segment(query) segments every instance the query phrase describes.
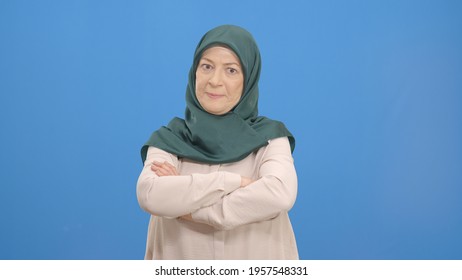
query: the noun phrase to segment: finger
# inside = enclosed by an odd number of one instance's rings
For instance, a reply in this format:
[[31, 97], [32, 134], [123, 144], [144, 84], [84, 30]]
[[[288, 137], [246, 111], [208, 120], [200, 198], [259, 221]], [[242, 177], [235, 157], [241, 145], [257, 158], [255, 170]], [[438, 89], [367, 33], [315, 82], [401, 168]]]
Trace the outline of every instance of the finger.
[[163, 164], [163, 163], [155, 161], [154, 161], [150, 164], [153, 166], [161, 167]]
[[170, 176], [179, 175], [176, 169], [173, 165], [166, 161], [162, 163], [161, 162], [153, 161], [151, 164], [151, 170], [155, 172], [158, 176]]
[[160, 162], [154, 161], [150, 164], [159, 168], [163, 168], [165, 169], [172, 170], [172, 173], [176, 173], [176, 169], [173, 165], [166, 161], [162, 163]]
[[155, 172], [158, 176], [171, 176], [178, 175], [176, 172], [175, 168], [168, 167], [167, 165], [163, 164], [159, 165], [161, 166], [153, 165], [151, 166], [151, 170]]
[[170, 170], [165, 164], [165, 163], [154, 162], [151, 164], [151, 168], [153, 171], [156, 170], [162, 169], [165, 170]]
[[178, 175], [178, 173], [175, 166], [174, 166], [168, 162], [164, 162], [164, 167], [170, 171], [171, 173], [171, 175]]
[[152, 166], [151, 164], [151, 170], [154, 171], [157, 175], [161, 175], [163, 176], [168, 175], [169, 172], [162, 166], [158, 166], [153, 164]]
[[158, 165], [151, 164], [151, 170], [153, 171], [157, 171], [158, 170], [163, 168], [158, 166], [156, 166]]
[[170, 172], [164, 169], [159, 169], [155, 171], [155, 174], [161, 177], [162, 176], [169, 176], [171, 175]]
[[175, 167], [169, 163], [167, 162], [161, 163], [155, 162], [154, 164], [153, 162], [151, 169], [154, 170], [152, 171], [161, 169], [167, 172], [168, 172], [169, 175], [178, 175], [178, 172], [177, 172]]
[[181, 216], [178, 218], [186, 220], [193, 221], [192, 216], [191, 214], [189, 214]]

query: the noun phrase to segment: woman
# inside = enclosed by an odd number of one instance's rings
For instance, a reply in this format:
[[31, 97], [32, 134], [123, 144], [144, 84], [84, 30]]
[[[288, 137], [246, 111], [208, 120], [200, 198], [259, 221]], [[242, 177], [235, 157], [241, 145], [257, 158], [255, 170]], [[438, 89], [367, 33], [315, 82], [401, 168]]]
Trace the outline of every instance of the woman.
[[203, 36], [196, 49], [187, 87], [185, 119], [174, 118], [168, 125], [154, 132], [141, 151], [144, 167], [137, 182], [137, 195], [140, 206], [151, 214], [145, 259], [298, 259], [298, 252], [288, 212], [295, 202], [297, 190], [297, 178], [292, 156], [295, 140], [282, 123], [258, 116], [258, 83], [261, 65], [259, 50], [251, 34], [237, 26], [224, 25], [211, 30]]

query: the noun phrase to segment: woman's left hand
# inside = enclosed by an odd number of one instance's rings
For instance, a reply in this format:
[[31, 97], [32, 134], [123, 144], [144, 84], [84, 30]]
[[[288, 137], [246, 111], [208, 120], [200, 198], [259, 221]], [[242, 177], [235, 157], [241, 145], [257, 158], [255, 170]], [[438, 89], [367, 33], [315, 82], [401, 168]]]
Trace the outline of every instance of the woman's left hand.
[[154, 161], [151, 165], [151, 170], [155, 172], [157, 176], [175, 176], [179, 175], [179, 174], [175, 167], [171, 164], [165, 161], [166, 162], [162, 163]]
[[186, 214], [188, 215], [184, 215], [178, 218], [191, 221], [193, 221], [192, 216], [191, 214]]

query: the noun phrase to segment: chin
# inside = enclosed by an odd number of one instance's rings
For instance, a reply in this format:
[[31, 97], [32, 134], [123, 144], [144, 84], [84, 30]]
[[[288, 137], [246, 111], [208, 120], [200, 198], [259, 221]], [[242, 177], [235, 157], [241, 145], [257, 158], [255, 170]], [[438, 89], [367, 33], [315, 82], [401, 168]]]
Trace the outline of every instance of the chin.
[[223, 115], [230, 111], [227, 111], [221, 110], [209, 108], [203, 108], [209, 113], [215, 115]]

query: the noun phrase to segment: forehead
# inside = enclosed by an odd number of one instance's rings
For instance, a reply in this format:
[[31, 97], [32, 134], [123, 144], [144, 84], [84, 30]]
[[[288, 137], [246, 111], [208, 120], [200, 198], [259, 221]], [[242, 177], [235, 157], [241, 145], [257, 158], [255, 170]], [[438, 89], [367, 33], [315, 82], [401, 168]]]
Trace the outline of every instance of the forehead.
[[239, 65], [240, 65], [240, 61], [237, 55], [230, 49], [226, 47], [222, 46], [216, 46], [208, 48], [204, 51], [201, 57], [202, 58], [212, 60], [219, 60], [224, 62], [225, 63], [235, 63]]

